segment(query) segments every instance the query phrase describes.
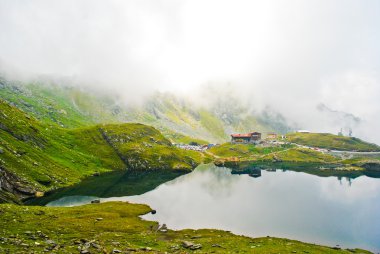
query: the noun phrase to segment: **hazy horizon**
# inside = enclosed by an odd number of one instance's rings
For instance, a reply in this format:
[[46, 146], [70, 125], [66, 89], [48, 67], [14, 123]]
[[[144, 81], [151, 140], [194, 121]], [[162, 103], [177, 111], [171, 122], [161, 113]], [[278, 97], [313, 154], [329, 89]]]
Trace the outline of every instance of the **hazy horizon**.
[[[379, 126], [380, 96], [380, 29], [380, 1], [361, 1], [326, 0], [318, 1], [173, 1], [148, 0], [130, 1], [34, 1], [0, 0], [0, 72], [7, 77], [24, 81], [47, 77], [60, 79], [95, 90], [108, 90], [121, 96], [126, 103], [135, 103], [155, 91], [169, 92], [192, 99], [200, 103], [219, 97], [227, 98], [231, 95], [258, 112], [269, 106], [303, 128], [313, 131], [337, 133], [340, 128], [353, 128], [353, 135], [380, 144]], [[206, 97], [202, 98], [202, 91], [208, 91]]]

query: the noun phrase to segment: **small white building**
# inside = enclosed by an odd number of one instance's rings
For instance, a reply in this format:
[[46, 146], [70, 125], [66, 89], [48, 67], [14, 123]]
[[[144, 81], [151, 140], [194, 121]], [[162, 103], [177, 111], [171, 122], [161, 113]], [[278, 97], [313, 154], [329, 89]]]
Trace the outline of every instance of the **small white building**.
[[310, 133], [310, 131], [306, 130], [297, 130], [297, 133]]

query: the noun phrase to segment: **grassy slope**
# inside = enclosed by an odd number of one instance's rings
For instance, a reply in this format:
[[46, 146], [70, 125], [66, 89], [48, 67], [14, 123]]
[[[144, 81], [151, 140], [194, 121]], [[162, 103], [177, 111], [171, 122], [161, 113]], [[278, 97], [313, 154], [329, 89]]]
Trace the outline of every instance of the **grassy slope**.
[[264, 156], [261, 160], [266, 161], [276, 161], [297, 162], [320, 163], [336, 163], [339, 161], [336, 157], [316, 151], [309, 149], [298, 148], [294, 148], [270, 154]]
[[[348, 170], [371, 169], [378, 171], [380, 160], [373, 156], [367, 156], [361, 155], [351, 159], [343, 159], [311, 149], [305, 148], [300, 148], [293, 145], [283, 145], [275, 147], [261, 147], [248, 144], [236, 144], [227, 143], [211, 148], [209, 152], [219, 158], [219, 162], [228, 161], [245, 161], [276, 162], [309, 163], [334, 164]], [[380, 147], [374, 144], [368, 143], [356, 138], [338, 136], [330, 134], [310, 133], [293, 133], [287, 135], [288, 141], [301, 145], [331, 149], [350, 151], [380, 151]]]
[[313, 147], [317, 147], [335, 150], [352, 151], [361, 151], [365, 152], [370, 151], [380, 151], [380, 147], [375, 144], [368, 143], [361, 140], [357, 138], [351, 137], [339, 136], [331, 134], [325, 133], [292, 133], [287, 135], [288, 141], [299, 144]]
[[175, 132], [165, 128], [161, 128], [163, 129], [160, 129], [161, 133], [173, 143], [180, 144], [185, 144], [196, 143], [202, 145], [208, 144], [209, 142], [205, 140], [196, 138], [189, 136], [184, 135], [180, 133]]
[[275, 152], [282, 151], [286, 149], [292, 148], [294, 146], [285, 145], [278, 147], [259, 147], [252, 144], [240, 144], [224, 143], [224, 144], [212, 147], [212, 148], [208, 150], [211, 153], [219, 157], [237, 157], [241, 158], [260, 157]]
[[264, 124], [257, 120], [248, 109], [227, 107], [221, 110], [220, 107], [203, 109], [198, 108], [192, 103], [169, 94], [158, 93], [144, 101], [143, 105], [127, 107], [114, 98], [84, 90], [52, 84], [31, 83], [27, 84], [5, 80], [0, 77], [0, 98], [12, 103], [27, 113], [46, 123], [59, 125], [66, 128], [73, 128], [89, 126], [102, 123], [139, 122], [156, 127], [166, 135], [167, 131], [180, 133], [185, 136], [191, 136], [191, 138], [179, 139], [183, 142], [194, 139], [207, 140], [211, 142], [218, 143], [227, 141], [231, 132], [246, 132], [254, 130], [265, 131], [273, 131], [278, 124]]
[[[300, 148], [293, 145], [284, 145], [277, 147], [259, 147], [252, 145], [236, 144], [226, 143], [207, 150], [218, 158], [216, 163], [219, 164], [228, 161], [234, 161], [279, 162], [323, 164], [335, 165], [338, 167], [342, 166], [346, 169], [353, 170], [364, 169], [363, 164], [369, 162], [368, 158], [360, 158], [348, 160], [347, 159], [343, 160], [337, 157], [319, 152], [312, 149]], [[379, 163], [379, 161], [374, 158], [369, 161]]]
[[152, 127], [140, 124], [123, 124], [103, 125], [74, 129], [64, 129], [57, 126], [44, 124], [14, 107], [0, 100], [0, 167], [10, 173], [17, 176], [21, 187], [27, 187], [27, 192], [44, 191], [76, 183], [82, 178], [97, 172], [128, 169], [143, 170], [166, 169], [191, 170], [206, 157], [198, 152], [182, 150], [172, 146], [170, 142], [158, 131]]
[[[83, 113], [73, 103], [76, 98], [81, 98], [84, 94], [79, 95], [79, 93], [70, 89], [64, 90], [57, 86], [51, 86], [48, 90], [47, 87], [36, 84], [20, 85], [22, 84], [9, 84], [5, 79], [0, 79], [0, 86], [2, 85], [0, 92], [0, 98], [9, 102], [43, 122], [53, 124], [58, 124], [65, 127], [75, 127], [86, 126], [95, 124], [95, 120], [91, 115]], [[87, 101], [98, 101], [94, 98], [89, 97]], [[98, 102], [98, 106], [94, 105], [94, 110], [102, 105]]]
[[44, 253], [44, 251], [62, 253], [77, 253], [88, 243], [90, 253], [110, 253], [115, 249], [122, 251], [133, 251], [133, 253], [146, 253], [146, 249], [151, 250], [156, 253], [188, 253], [192, 251], [181, 246], [183, 241], [190, 241], [196, 244], [201, 244], [202, 248], [195, 252], [200, 253], [329, 253], [370, 253], [363, 250], [338, 250], [327, 247], [290, 240], [271, 237], [255, 238], [234, 235], [228, 232], [217, 230], [193, 230], [169, 231], [165, 233], [157, 231], [158, 226], [156, 222], [142, 220], [138, 216], [146, 213], [151, 210], [148, 206], [118, 202], [111, 202], [107, 203], [96, 204], [70, 208], [33, 207], [10, 205], [0, 205], [0, 242], [0, 253]]

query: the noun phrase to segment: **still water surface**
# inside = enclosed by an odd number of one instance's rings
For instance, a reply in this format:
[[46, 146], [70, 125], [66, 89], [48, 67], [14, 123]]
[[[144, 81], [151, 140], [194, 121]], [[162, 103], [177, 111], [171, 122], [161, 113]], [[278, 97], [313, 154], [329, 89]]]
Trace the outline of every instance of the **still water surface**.
[[[156, 214], [143, 215], [143, 219], [154, 220], [167, 224], [169, 228], [175, 229], [194, 228], [213, 228], [227, 230], [237, 234], [242, 234], [255, 237], [269, 235], [334, 246], [339, 245], [346, 248], [358, 247], [380, 252], [380, 179], [363, 176], [353, 179], [339, 179], [335, 177], [321, 177], [299, 172], [277, 170], [273, 172], [263, 170], [260, 177], [255, 178], [248, 175], [238, 175], [232, 174], [230, 169], [216, 167], [212, 165], [202, 165], [190, 174], [180, 176], [170, 181], [163, 183], [156, 188], [143, 194], [130, 196], [101, 198], [102, 202], [119, 200], [147, 204], [157, 210]], [[69, 206], [85, 204], [96, 198], [96, 195], [77, 195], [62, 197], [47, 204], [49, 206]]]

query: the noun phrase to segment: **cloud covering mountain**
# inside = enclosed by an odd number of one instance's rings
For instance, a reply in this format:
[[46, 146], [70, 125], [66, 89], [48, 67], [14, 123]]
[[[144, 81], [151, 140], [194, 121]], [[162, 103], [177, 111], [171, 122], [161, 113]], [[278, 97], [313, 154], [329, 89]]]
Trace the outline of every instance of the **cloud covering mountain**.
[[378, 27], [380, 23], [380, 2], [373, 0], [275, 1], [189, 0], [177, 1], [173, 0], [105, 1], [92, 0], [74, 1], [36, 0], [32, 1], [0, 0], [0, 71], [11, 78], [29, 80], [44, 76], [68, 79], [73, 83], [119, 94], [127, 102], [136, 102], [156, 90], [173, 92], [187, 96], [202, 104], [217, 100], [219, 96], [236, 95], [240, 101], [258, 111], [265, 110], [268, 106], [305, 129], [337, 133], [345, 123], [326, 119], [326, 112], [317, 109], [321, 103], [334, 110], [354, 115], [362, 120], [353, 127], [353, 134], [368, 140], [380, 143], [379, 125], [380, 97], [380, 33]]

